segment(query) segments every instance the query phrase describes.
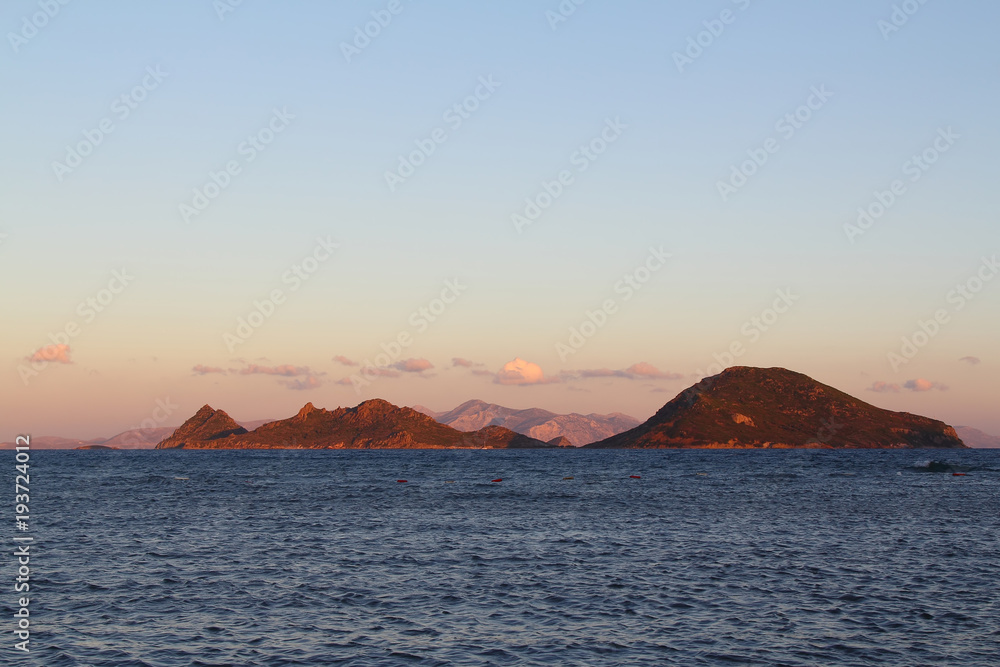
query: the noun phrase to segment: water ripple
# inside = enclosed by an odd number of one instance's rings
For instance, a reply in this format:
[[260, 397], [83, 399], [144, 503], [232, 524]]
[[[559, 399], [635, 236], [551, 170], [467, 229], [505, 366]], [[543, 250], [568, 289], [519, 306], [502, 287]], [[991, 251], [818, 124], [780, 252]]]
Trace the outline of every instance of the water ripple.
[[1000, 526], [1000, 451], [948, 452], [949, 463], [971, 469], [964, 478], [918, 471], [928, 452], [418, 451], [39, 452], [32, 500], [37, 546], [33, 547], [33, 652], [25, 664], [165, 667], [179, 665], [759, 665], [998, 665], [1000, 661], [1000, 610], [996, 595]]

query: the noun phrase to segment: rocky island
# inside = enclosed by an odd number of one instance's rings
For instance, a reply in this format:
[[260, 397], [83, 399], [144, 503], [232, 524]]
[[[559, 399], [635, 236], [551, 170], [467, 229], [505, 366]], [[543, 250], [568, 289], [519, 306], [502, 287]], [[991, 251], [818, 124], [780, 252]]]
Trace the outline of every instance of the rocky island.
[[420, 449], [469, 448], [515, 449], [559, 447], [493, 424], [472, 432], [461, 432], [410, 408], [397, 406], [380, 399], [372, 399], [351, 408], [340, 408], [331, 411], [315, 407], [309, 402], [293, 417], [268, 423], [249, 432], [224, 412], [205, 405], [170, 436], [156, 445], [156, 449], [264, 449], [277, 448], [300, 449]]
[[803, 374], [780, 368], [730, 367], [718, 375], [706, 378], [678, 395], [644, 423], [632, 429], [587, 446], [591, 448], [875, 448], [966, 448], [954, 429], [941, 421], [904, 412], [894, 412], [873, 406]]

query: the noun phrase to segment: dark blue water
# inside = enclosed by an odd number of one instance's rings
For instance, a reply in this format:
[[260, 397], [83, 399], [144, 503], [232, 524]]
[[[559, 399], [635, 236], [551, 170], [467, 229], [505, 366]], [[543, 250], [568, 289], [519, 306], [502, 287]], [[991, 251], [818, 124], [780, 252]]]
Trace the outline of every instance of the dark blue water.
[[[3, 646], [11, 664], [66, 665], [730, 665], [1000, 665], [1000, 451], [686, 451], [144, 451], [32, 453], [33, 577], [32, 654], [25, 660]], [[968, 476], [912, 472], [910, 466], [931, 457], [972, 466]], [[9, 610], [12, 594], [5, 583], [2, 604]]]

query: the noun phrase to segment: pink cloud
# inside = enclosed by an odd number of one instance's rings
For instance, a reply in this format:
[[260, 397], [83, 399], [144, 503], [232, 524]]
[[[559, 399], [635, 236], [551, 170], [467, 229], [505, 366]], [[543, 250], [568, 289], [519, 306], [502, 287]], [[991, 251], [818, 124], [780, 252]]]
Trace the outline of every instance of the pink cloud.
[[474, 362], [466, 359], [456, 357], [452, 359], [452, 367], [466, 367], [470, 368], [474, 366]]
[[888, 383], [881, 381], [876, 381], [866, 390], [878, 393], [898, 393], [900, 390], [900, 385], [893, 383]]
[[[683, 379], [685, 376], [681, 374], [661, 371], [654, 366], [646, 362], [638, 362], [625, 369], [619, 370], [614, 370], [606, 368], [596, 369], [586, 369], [578, 372], [580, 378], [584, 378], [617, 377], [629, 379], [666, 379], [670, 380]], [[572, 373], [567, 374], [572, 376]]]
[[342, 355], [336, 355], [332, 360], [337, 362], [345, 366], [353, 367], [359, 365], [358, 363]]
[[879, 381], [875, 382], [866, 390], [879, 393], [898, 393], [903, 389], [915, 392], [925, 392], [935, 390], [945, 391], [949, 388], [942, 383], [928, 380], [921, 378], [907, 381], [902, 384], [890, 383]]
[[297, 390], [297, 391], [313, 389], [320, 387], [322, 383], [315, 375], [309, 375], [302, 379], [297, 379], [288, 381], [284, 380], [280, 381], [279, 382], [291, 390]]
[[[363, 370], [358, 372], [361, 378], [370, 379], [374, 377], [393, 378], [400, 377], [401, 373], [395, 370], [380, 368], [372, 366], [366, 366]], [[338, 385], [353, 385], [351, 377], [345, 377], [335, 382]]]
[[425, 359], [410, 358], [393, 364], [392, 367], [400, 371], [411, 373], [418, 373], [434, 367], [432, 363]]
[[903, 387], [911, 391], [918, 392], [924, 392], [934, 390], [946, 391], [948, 387], [938, 382], [934, 382], [921, 378], [910, 380], [904, 383]]
[[620, 376], [623, 372], [605, 368], [600, 369], [587, 369], [579, 371], [580, 376], [584, 378], [601, 377], [613, 377]]
[[959, 360], [967, 363], [971, 365], [978, 365], [982, 362], [978, 357], [972, 356], [966, 356], [959, 359]]
[[192, 371], [197, 374], [200, 375], [214, 373], [224, 374], [228, 372], [224, 369], [219, 367], [211, 367], [200, 364], [193, 366]]
[[243, 375], [256, 374], [276, 375], [288, 377], [292, 377], [300, 375], [309, 375], [311, 372], [309, 367], [299, 367], [292, 365], [284, 365], [269, 367], [261, 366], [254, 364], [249, 364], [238, 372]]
[[681, 374], [666, 372], [662, 372], [652, 365], [646, 362], [639, 362], [631, 366], [624, 371], [629, 377], [636, 378], [668, 379], [673, 380], [685, 377]]
[[494, 383], [509, 385], [525, 385], [546, 384], [561, 381], [558, 379], [545, 377], [541, 367], [536, 364], [519, 358], [506, 363], [496, 375], [494, 379]]
[[70, 359], [70, 346], [65, 344], [55, 344], [42, 347], [35, 351], [28, 359], [33, 362], [40, 361], [56, 362], [66, 364], [70, 364], [74, 363]]

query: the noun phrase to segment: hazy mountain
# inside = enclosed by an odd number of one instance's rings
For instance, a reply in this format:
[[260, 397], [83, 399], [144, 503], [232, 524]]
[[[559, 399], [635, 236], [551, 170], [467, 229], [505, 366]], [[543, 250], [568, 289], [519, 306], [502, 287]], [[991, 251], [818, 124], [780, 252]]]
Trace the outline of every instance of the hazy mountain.
[[956, 431], [965, 444], [973, 448], [1000, 448], [1000, 437], [994, 436], [974, 428], [966, 426], [957, 426]]
[[815, 447], [838, 448], [961, 448], [965, 446], [953, 428], [940, 421], [911, 414], [880, 409], [799, 373], [780, 368], [732, 367], [685, 390], [639, 427], [588, 446], [595, 448], [788, 448]]
[[131, 429], [100, 442], [101, 445], [116, 447], [122, 449], [134, 449], [153, 448], [158, 442], [172, 434], [177, 427], [162, 427]]
[[[107, 447], [118, 449], [150, 449], [155, 448], [156, 444], [169, 437], [178, 427], [172, 426], [129, 429], [109, 438], [96, 438], [84, 441], [84, 440], [51, 436], [39, 436], [31, 438], [31, 448], [36, 449], [91, 449], [90, 445], [103, 445]], [[273, 419], [263, 419], [248, 421], [238, 421], [235, 423], [248, 431], [273, 421]], [[15, 443], [0, 443], [0, 450], [13, 448]]]
[[239, 425], [249, 431], [255, 430], [257, 428], [265, 424], [275, 421], [274, 419], [261, 419], [259, 420], [244, 421], [242, 420], [236, 420]]
[[563, 415], [536, 408], [517, 410], [479, 400], [470, 400], [449, 411], [438, 413], [419, 405], [413, 408], [430, 416], [440, 422], [462, 431], [473, 431], [489, 425], [498, 425], [543, 441], [561, 437], [578, 446], [606, 438], [637, 426], [641, 421], [620, 413], [580, 415], [576, 413]]
[[[54, 449], [72, 449], [91, 444], [100, 444], [104, 442], [104, 438], [99, 438], [87, 441], [76, 439], [54, 436], [31, 436], [30, 441], [30, 445], [31, 449], [43, 450]], [[8, 442], [0, 443], [0, 449], [7, 450], [12, 450], [16, 444], [12, 441]]]
[[[118, 434], [110, 438], [96, 438], [88, 440], [84, 440], [54, 436], [31, 436], [30, 445], [32, 449], [44, 450], [53, 449], [80, 449], [93, 445], [103, 445], [120, 449], [149, 449], [154, 447], [156, 443], [172, 433], [176, 427], [160, 427], [148, 429], [132, 429]], [[13, 449], [14, 442], [0, 443], [0, 449]]]
[[227, 448], [240, 449], [265, 448], [547, 448], [551, 445], [493, 424], [469, 433], [463, 433], [410, 408], [396, 406], [378, 398], [364, 402], [353, 408], [319, 409], [308, 403], [293, 417], [268, 423], [248, 433], [221, 410], [215, 410], [206, 404], [171, 436], [158, 444], [157, 449], [178, 448]]

